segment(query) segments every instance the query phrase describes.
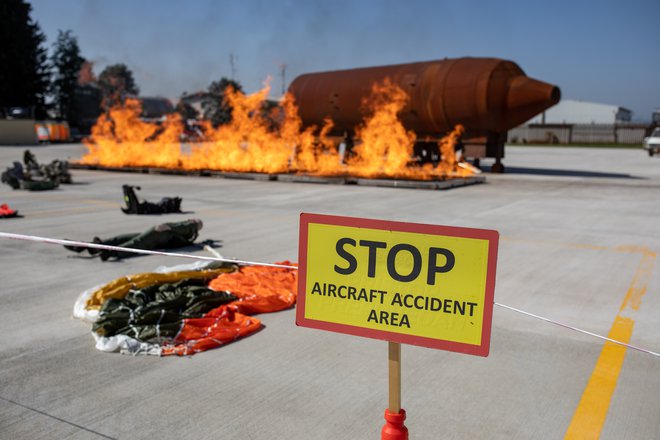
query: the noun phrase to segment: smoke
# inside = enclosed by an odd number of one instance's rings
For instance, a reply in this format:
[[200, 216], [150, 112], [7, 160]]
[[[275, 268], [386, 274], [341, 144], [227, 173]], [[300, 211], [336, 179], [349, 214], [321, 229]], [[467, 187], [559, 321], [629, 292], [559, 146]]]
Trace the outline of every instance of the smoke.
[[[240, 2], [205, 0], [186, 2], [167, 0], [116, 0], [111, 2], [99, 0], [32, 0], [34, 18], [46, 33], [49, 44], [55, 41], [58, 29], [70, 29], [79, 40], [83, 56], [94, 61], [96, 75], [108, 64], [125, 63], [135, 74], [135, 79], [144, 94], [178, 96], [184, 91], [192, 92], [206, 88], [212, 81], [232, 76], [229, 54], [237, 55], [236, 78], [249, 93], [258, 90], [266, 77], [273, 76], [273, 89], [279, 93], [281, 79], [279, 66], [285, 63], [287, 84], [301, 73], [467, 56], [499, 57], [514, 60], [530, 75], [558, 84], [565, 91], [579, 93], [582, 99], [633, 108], [638, 115], [648, 115], [657, 104], [660, 88], [656, 77], [660, 67], [660, 58], [653, 56], [652, 42], [658, 41], [657, 20], [660, 2], [645, 2], [644, 8], [632, 8], [622, 2], [605, 2], [594, 9], [590, 4], [560, 0], [553, 2], [468, 2], [425, 0], [334, 0], [330, 2], [295, 0], [245, 0]], [[635, 66], [636, 81], [627, 81], [631, 66]], [[602, 23], [617, 23], [616, 32]]]

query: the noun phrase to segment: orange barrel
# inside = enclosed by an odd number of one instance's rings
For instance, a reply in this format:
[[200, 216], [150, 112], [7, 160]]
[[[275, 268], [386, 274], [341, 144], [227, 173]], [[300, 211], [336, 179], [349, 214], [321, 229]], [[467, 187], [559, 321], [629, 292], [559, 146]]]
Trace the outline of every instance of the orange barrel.
[[49, 140], [52, 142], [59, 140], [59, 131], [57, 126], [57, 122], [49, 121], [45, 123], [49, 136]]
[[47, 127], [46, 124], [42, 123], [35, 123], [35, 129], [37, 136], [38, 141], [41, 142], [48, 142], [49, 140], [49, 132]]
[[56, 140], [60, 142], [63, 140], [64, 131], [63, 126], [63, 125], [61, 122], [57, 122], [55, 125], [56, 136]]
[[60, 124], [60, 140], [64, 142], [66, 142], [70, 141], [70, 128], [68, 122], [65, 121]]
[[62, 142], [66, 140], [67, 139], [65, 122], [60, 121], [55, 124], [56, 131], [57, 135], [57, 141]]

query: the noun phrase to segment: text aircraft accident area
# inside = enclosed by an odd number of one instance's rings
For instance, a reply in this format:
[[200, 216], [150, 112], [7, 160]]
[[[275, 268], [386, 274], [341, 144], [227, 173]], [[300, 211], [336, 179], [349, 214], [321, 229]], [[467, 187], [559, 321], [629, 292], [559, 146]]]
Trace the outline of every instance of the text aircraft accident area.
[[497, 232], [493, 231], [338, 217], [303, 214], [301, 218], [299, 298], [297, 324], [386, 340], [487, 356], [491, 323], [497, 249]]
[[[660, 390], [660, 271], [657, 259], [660, 239], [654, 219], [660, 218], [660, 168], [640, 149], [557, 148], [507, 145], [506, 173], [488, 173], [484, 183], [437, 191], [387, 185], [317, 184], [292, 180], [246, 179], [238, 173], [162, 173], [163, 164], [123, 162], [93, 169], [75, 167], [106, 147], [101, 141], [91, 148], [84, 144], [57, 144], [29, 147], [1, 146], [0, 161], [13, 185], [0, 185], [0, 201], [6, 214], [0, 220], [0, 263], [3, 279], [0, 295], [0, 437], [21, 439], [84, 438], [135, 438], [368, 439], [410, 431], [410, 438], [552, 438], [659, 439]], [[151, 144], [125, 143], [112, 146], [115, 158]], [[407, 165], [437, 176], [439, 163]]]

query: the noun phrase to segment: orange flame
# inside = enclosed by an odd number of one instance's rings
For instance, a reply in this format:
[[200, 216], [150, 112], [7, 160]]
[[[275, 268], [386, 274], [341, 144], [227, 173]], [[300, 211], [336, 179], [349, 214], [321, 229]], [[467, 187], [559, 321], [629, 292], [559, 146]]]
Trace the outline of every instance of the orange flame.
[[[333, 141], [329, 138], [328, 134], [332, 130], [333, 124], [332, 119], [326, 118], [317, 139], [313, 134], [314, 129], [309, 129], [305, 131], [300, 139], [298, 151], [294, 164], [294, 169], [299, 172], [311, 174], [327, 176], [345, 174], [345, 168], [342, 164], [342, 159]], [[295, 110], [295, 104], [291, 101], [291, 108]], [[286, 101], [290, 100], [288, 96]]]
[[404, 177], [409, 174], [408, 162], [411, 158], [416, 137], [412, 131], [406, 131], [399, 119], [398, 115], [408, 101], [408, 96], [402, 89], [387, 79], [382, 83], [373, 85], [370, 97], [363, 104], [369, 109], [370, 114], [362, 126], [356, 129], [356, 135], [362, 142], [354, 148], [355, 156], [349, 158], [348, 163], [351, 174], [367, 177], [380, 177], [385, 176]]
[[471, 174], [472, 170], [458, 163], [453, 149], [464, 128], [460, 126], [440, 141], [441, 161], [436, 168], [431, 165], [415, 166], [410, 163], [416, 138], [415, 133], [406, 130], [397, 116], [409, 100], [406, 93], [389, 80], [373, 85], [370, 97], [364, 103], [369, 113], [363, 124], [356, 128], [357, 145], [342, 159], [336, 140], [328, 136], [334, 123], [328, 118], [316, 135], [317, 127], [303, 128], [296, 105], [291, 95], [286, 94], [280, 103], [277, 127], [273, 128], [273, 123], [262, 111], [269, 90], [268, 86], [250, 96], [229, 88], [225, 93], [227, 102], [232, 109], [232, 120], [214, 129], [208, 121], [203, 123], [204, 141], [182, 149], [183, 124], [178, 114], [169, 115], [161, 125], [140, 120], [140, 101], [128, 99], [123, 106], [114, 107], [106, 114], [101, 116], [92, 130], [92, 137], [85, 142], [89, 152], [80, 160], [82, 164], [116, 167], [136, 166], [201, 170], [271, 173], [297, 172], [324, 176], [353, 175], [362, 177], [401, 178], [430, 180]]
[[286, 136], [280, 136], [269, 128], [269, 123], [261, 113], [262, 106], [270, 89], [266, 87], [260, 91], [251, 95], [245, 95], [230, 88], [226, 92], [226, 98], [229, 105], [232, 109], [232, 119], [228, 124], [219, 126], [216, 130], [207, 125], [206, 136], [207, 142], [193, 147], [185, 168], [192, 169], [207, 169], [244, 172], [278, 173], [287, 172], [294, 146]]
[[455, 147], [461, 136], [465, 131], [464, 127], [459, 124], [455, 126], [454, 130], [440, 140], [438, 144], [441, 157], [441, 160], [435, 170], [439, 174], [460, 177], [470, 176], [481, 171], [464, 161], [460, 162], [456, 159]]
[[162, 126], [140, 120], [141, 106], [138, 100], [127, 99], [123, 106], [115, 106], [106, 114], [100, 116], [92, 130], [92, 136], [93, 142], [86, 141], [86, 145], [89, 151], [80, 161], [85, 164], [97, 164], [114, 167], [138, 166], [175, 167], [179, 165], [179, 135], [182, 129], [180, 118], [177, 113], [170, 115]]

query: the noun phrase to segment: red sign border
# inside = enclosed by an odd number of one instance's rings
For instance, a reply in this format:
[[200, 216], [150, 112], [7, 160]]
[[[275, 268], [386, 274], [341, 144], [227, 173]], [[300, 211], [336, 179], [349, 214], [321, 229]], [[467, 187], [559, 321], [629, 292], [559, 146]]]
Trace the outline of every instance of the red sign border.
[[[481, 356], [488, 356], [490, 345], [497, 255], [498, 251], [499, 233], [494, 230], [412, 223], [309, 213], [300, 213], [298, 287], [296, 313], [296, 325], [300, 326], [376, 339]], [[480, 345], [475, 345], [392, 332], [310, 319], [305, 318], [308, 233], [308, 226], [311, 223], [340, 226], [437, 235], [488, 240], [489, 248], [485, 292], [485, 301], [481, 341]]]

